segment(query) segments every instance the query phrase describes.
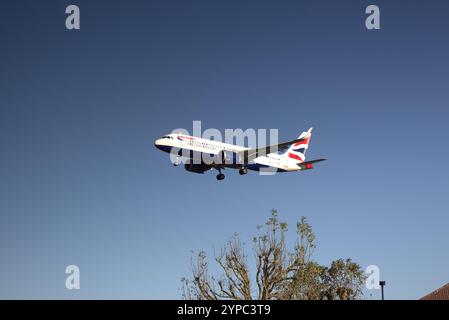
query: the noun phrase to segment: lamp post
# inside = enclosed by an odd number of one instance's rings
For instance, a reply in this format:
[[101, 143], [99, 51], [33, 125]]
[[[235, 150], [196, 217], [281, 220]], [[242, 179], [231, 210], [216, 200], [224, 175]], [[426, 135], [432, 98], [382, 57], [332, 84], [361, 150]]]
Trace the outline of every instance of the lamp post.
[[386, 285], [386, 281], [379, 281], [379, 285], [381, 286], [381, 299], [384, 300], [384, 286]]

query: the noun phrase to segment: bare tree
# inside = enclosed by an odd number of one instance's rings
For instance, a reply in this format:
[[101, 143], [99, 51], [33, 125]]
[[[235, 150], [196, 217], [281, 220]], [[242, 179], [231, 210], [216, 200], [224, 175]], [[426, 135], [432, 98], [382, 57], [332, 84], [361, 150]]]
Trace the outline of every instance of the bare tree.
[[256, 261], [256, 265], [254, 273], [255, 278], [252, 283], [243, 244], [238, 235], [234, 235], [224, 248], [215, 257], [215, 261], [222, 271], [221, 277], [217, 279], [209, 274], [205, 252], [199, 252], [196, 260], [192, 259], [191, 264], [193, 279], [182, 278], [182, 290], [184, 299], [205, 299], [210, 300], [221, 299], [244, 300], [256, 299], [263, 300], [308, 299], [312, 300], [323, 299], [354, 299], [360, 297], [364, 276], [359, 265], [348, 259], [334, 261], [329, 269], [310, 259], [316, 247], [315, 242], [315, 236], [310, 225], [305, 217], [301, 218], [296, 227], [297, 240], [293, 251], [288, 253], [285, 241], [285, 235], [288, 228], [286, 223], [279, 221], [277, 211], [273, 209], [271, 215], [264, 227], [258, 225], [258, 235], [253, 238], [253, 250]]

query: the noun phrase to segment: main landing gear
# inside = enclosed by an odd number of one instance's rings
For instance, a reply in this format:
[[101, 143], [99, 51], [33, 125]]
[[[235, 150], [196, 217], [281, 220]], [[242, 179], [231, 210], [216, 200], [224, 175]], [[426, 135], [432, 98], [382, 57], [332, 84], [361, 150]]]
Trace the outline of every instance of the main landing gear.
[[224, 179], [225, 177], [226, 176], [222, 173], [221, 172], [221, 168], [218, 169], [219, 173], [216, 177], [218, 181], [219, 179], [219, 181]]
[[[217, 168], [217, 169], [219, 172], [219, 173], [216, 177], [218, 181], [224, 180], [225, 176], [221, 171], [221, 168]], [[239, 168], [239, 173], [240, 175], [244, 175], [248, 173], [248, 169], [244, 167], [240, 169]]]

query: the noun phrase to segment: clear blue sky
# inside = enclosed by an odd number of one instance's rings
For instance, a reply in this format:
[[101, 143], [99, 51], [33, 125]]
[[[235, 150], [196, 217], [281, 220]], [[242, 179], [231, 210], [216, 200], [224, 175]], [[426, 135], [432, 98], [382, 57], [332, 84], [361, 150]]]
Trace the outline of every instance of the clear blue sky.
[[[307, 216], [317, 235], [316, 261], [326, 264], [339, 257], [350, 257], [364, 266], [376, 264], [387, 282], [386, 298], [418, 298], [449, 281], [449, 175], [448, 171], [449, 107], [449, 3], [445, 1], [137, 1], [10, 1], [1, 2], [0, 20], [0, 298], [180, 298], [180, 277], [189, 276], [191, 250], [204, 250], [211, 255], [236, 231], [248, 242], [273, 208], [278, 208], [281, 219], [292, 225], [289, 241], [293, 245], [294, 223], [303, 215]], [[312, 125], [315, 129], [308, 156], [330, 158], [309, 172], [262, 176], [252, 173], [242, 177], [232, 170], [223, 182], [217, 182], [214, 174], [196, 175], [172, 166], [167, 155], [154, 148], [153, 140], [177, 127], [191, 129], [193, 120], [201, 120], [204, 128], [278, 128], [280, 141], [293, 138]], [[381, 31], [367, 31], [364, 25], [366, 5], [377, 3], [381, 10]], [[74, 3], [81, 8], [81, 31], [65, 30], [65, 6]], [[65, 266], [75, 264], [81, 268], [81, 291], [65, 290]], [[365, 298], [379, 298], [379, 292], [374, 291]]]

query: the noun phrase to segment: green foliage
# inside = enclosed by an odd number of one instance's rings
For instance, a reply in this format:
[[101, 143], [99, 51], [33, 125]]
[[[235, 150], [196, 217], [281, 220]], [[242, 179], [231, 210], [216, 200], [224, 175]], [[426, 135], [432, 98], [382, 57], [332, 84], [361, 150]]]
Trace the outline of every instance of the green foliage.
[[294, 249], [290, 252], [286, 249], [285, 234], [288, 229], [287, 223], [278, 221], [278, 211], [272, 208], [270, 217], [264, 226], [258, 226], [258, 235], [253, 238], [253, 251], [256, 258], [255, 280], [251, 279], [243, 244], [236, 233], [232, 238], [215, 258], [223, 273], [218, 280], [209, 275], [205, 252], [199, 252], [196, 261], [192, 259], [191, 266], [193, 279], [181, 278], [183, 295], [184, 299], [223, 299], [244, 300], [257, 299], [263, 300], [276, 299], [282, 300], [291, 299], [314, 300], [357, 299], [361, 297], [363, 285], [365, 278], [361, 266], [349, 259], [339, 259], [331, 263], [330, 267], [323, 266], [311, 259], [316, 246], [315, 242], [316, 238], [311, 226], [305, 217], [301, 217], [296, 226], [297, 239]]

